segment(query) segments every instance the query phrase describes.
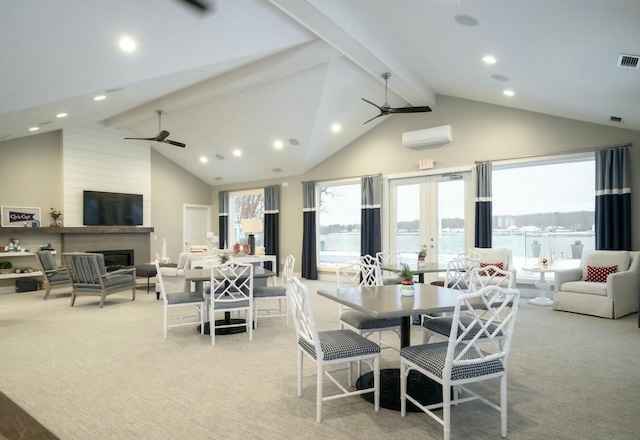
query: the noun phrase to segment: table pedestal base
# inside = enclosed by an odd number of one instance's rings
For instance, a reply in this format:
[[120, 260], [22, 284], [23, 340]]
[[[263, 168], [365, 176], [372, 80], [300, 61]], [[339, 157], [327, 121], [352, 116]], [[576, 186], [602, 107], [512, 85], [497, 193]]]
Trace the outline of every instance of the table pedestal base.
[[[246, 327], [242, 326], [237, 326], [239, 327], [219, 328], [216, 329], [216, 335], [221, 335], [234, 334], [239, 333], [246, 332]], [[245, 324], [246, 320], [242, 319], [231, 319], [229, 320], [223, 319], [221, 320], [216, 320], [216, 325], [241, 324]], [[204, 334], [210, 334], [210, 323], [205, 321], [204, 328]], [[200, 332], [200, 326], [198, 326], [198, 332]]]
[[539, 297], [533, 298], [528, 301], [531, 304], [541, 306], [552, 306], [553, 304], [553, 300], [545, 296], [541, 296]]
[[[442, 388], [440, 384], [429, 379], [425, 376], [415, 371], [411, 371], [408, 378], [407, 387], [408, 393], [423, 405], [428, 405], [442, 402]], [[380, 406], [387, 409], [400, 411], [401, 407], [400, 402], [400, 369], [382, 369], [380, 372]], [[373, 387], [373, 373], [369, 372], [362, 375], [356, 382], [356, 389], [362, 389]], [[421, 410], [407, 400], [407, 412], [420, 412]], [[374, 402], [373, 392], [361, 395], [362, 398], [372, 403]]]

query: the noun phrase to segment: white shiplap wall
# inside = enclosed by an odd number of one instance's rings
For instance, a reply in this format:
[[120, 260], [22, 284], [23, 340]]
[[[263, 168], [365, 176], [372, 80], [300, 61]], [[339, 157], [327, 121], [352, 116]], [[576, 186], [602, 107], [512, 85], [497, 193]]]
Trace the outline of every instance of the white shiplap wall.
[[107, 127], [97, 125], [89, 127], [77, 127], [63, 131], [62, 152], [62, 189], [64, 204], [63, 212], [64, 226], [71, 227], [83, 226], [83, 190], [126, 193], [143, 195], [143, 226], [151, 226], [151, 188], [150, 145], [144, 142], [128, 141], [123, 140], [123, 134]]

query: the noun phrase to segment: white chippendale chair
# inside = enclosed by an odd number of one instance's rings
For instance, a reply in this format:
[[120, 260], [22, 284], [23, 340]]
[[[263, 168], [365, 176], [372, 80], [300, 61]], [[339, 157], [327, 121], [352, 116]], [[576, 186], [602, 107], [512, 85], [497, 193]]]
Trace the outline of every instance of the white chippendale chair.
[[[216, 329], [221, 329], [244, 326], [249, 335], [249, 340], [252, 341], [253, 321], [253, 265], [231, 261], [223, 264], [211, 266], [211, 285], [208, 302], [211, 340], [215, 346]], [[244, 321], [227, 320], [226, 316], [234, 312], [244, 312]], [[225, 319], [215, 320], [215, 313], [225, 312]]]
[[[397, 348], [389, 344], [382, 341], [382, 332], [394, 332], [400, 339], [400, 328], [401, 318], [376, 318], [362, 312], [350, 309], [341, 305], [339, 319], [341, 328], [348, 327], [360, 335], [367, 338], [375, 333], [378, 333], [378, 343], [385, 348], [391, 348], [397, 351]], [[338, 267], [336, 271], [337, 281], [337, 287], [341, 288], [365, 286], [382, 286], [382, 280], [379, 267], [375, 261], [372, 262], [366, 258], [362, 261], [369, 261], [369, 263], [363, 262], [350, 264], [350, 265]]]
[[[258, 329], [258, 324], [259, 312], [264, 312], [263, 317], [280, 317], [285, 316], [287, 325], [288, 325], [288, 317], [286, 295], [286, 290], [287, 282], [292, 278], [295, 261], [294, 255], [288, 255], [285, 259], [282, 273], [280, 279], [280, 284], [273, 286], [254, 286], [254, 316], [255, 328]], [[268, 308], [260, 308], [259, 305], [274, 300], [278, 301], [278, 309]], [[275, 310], [275, 314], [270, 313]]]
[[[520, 293], [517, 289], [506, 288], [490, 285], [473, 292], [463, 293], [457, 298], [448, 341], [404, 347], [401, 351], [400, 358], [401, 415], [405, 418], [407, 400], [429, 415], [443, 427], [444, 439], [449, 440], [451, 431], [451, 408], [461, 403], [478, 399], [501, 413], [501, 437], [507, 437], [507, 368], [517, 312]], [[411, 371], [419, 372], [442, 386], [442, 402], [424, 406], [408, 392], [407, 381]], [[499, 404], [494, 403], [470, 389], [465, 385], [500, 378]], [[471, 321], [466, 322], [462, 320], [462, 316], [472, 316]], [[442, 415], [434, 411], [442, 408]]]
[[[163, 276], [159, 263], [156, 259], [155, 265], [157, 271], [156, 276], [163, 302], [163, 320], [164, 338], [167, 339], [167, 328], [200, 324], [200, 333], [204, 335], [205, 300], [201, 292], [185, 292], [184, 288], [176, 292], [166, 292]], [[189, 309], [190, 314], [182, 314], [178, 316], [173, 311], [182, 310]], [[196, 313], [194, 316], [192, 308], [195, 308]], [[186, 281], [181, 276], [183, 285]]]
[[[297, 335], [298, 361], [297, 389], [299, 397], [302, 396], [303, 374], [303, 362], [305, 357], [311, 359], [316, 365], [316, 420], [319, 424], [322, 420], [322, 403], [330, 400], [374, 392], [374, 410], [379, 412], [380, 392], [380, 347], [374, 342], [367, 339], [348, 329], [334, 330], [318, 332], [315, 321], [308, 291], [296, 276], [288, 282], [288, 297]], [[334, 373], [347, 369], [347, 386], [352, 387], [352, 363], [361, 361], [369, 363], [373, 372], [374, 382], [373, 387], [357, 390], [349, 390], [340, 383]], [[325, 396], [323, 390], [323, 378], [325, 374], [342, 391], [336, 394]], [[346, 367], [338, 366], [347, 363]]]
[[[376, 252], [376, 258], [380, 266], [393, 266], [400, 267], [402, 260], [401, 253], [396, 251], [388, 250]], [[390, 271], [381, 271], [383, 284], [400, 284], [402, 279], [398, 275], [396, 272]]]

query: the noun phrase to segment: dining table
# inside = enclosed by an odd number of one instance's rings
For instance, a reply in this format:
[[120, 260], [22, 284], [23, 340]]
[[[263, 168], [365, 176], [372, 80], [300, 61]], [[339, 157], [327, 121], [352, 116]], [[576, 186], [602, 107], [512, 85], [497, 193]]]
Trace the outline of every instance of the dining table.
[[[460, 294], [460, 290], [447, 288], [428, 284], [414, 284], [413, 296], [403, 294], [402, 285], [364, 286], [328, 289], [324, 288], [317, 291], [318, 295], [326, 298], [376, 318], [401, 318], [400, 335], [400, 348], [411, 346], [411, 316], [415, 315], [444, 313], [453, 311], [457, 298]], [[389, 409], [400, 410], [400, 368], [388, 368], [380, 370], [381, 389], [380, 406]], [[408, 385], [412, 395], [424, 405], [440, 402], [442, 398], [442, 389], [439, 384], [416, 372], [412, 371], [409, 376]], [[359, 377], [355, 385], [359, 389], [364, 389], [373, 385], [373, 372], [368, 372]], [[407, 411], [421, 411], [411, 403], [407, 401]], [[373, 392], [361, 395], [367, 400], [373, 403]]]
[[404, 261], [393, 264], [384, 264], [379, 267], [383, 271], [388, 271], [397, 273], [401, 273], [403, 263], [406, 263], [414, 274], [418, 276], [418, 283], [424, 283], [424, 274], [429, 273], [433, 273], [446, 272], [447, 268], [447, 263], [429, 262], [414, 260], [412, 261]]
[[[185, 283], [185, 291], [189, 291], [191, 282], [194, 282], [194, 291], [200, 293], [206, 298], [207, 294], [204, 289], [204, 282], [211, 281], [212, 273], [211, 268], [201, 268], [187, 269], [184, 271]], [[255, 265], [253, 269], [254, 287], [257, 283], [267, 285], [269, 279], [275, 279], [276, 273], [273, 271]], [[231, 318], [230, 312], [225, 312], [224, 319], [220, 320], [220, 325], [239, 324], [246, 322], [244, 319], [236, 318]], [[246, 331], [245, 327], [232, 327], [216, 329], [216, 335], [221, 334], [227, 334], [238, 333]], [[205, 321], [204, 328], [204, 334], [210, 334], [210, 323]], [[220, 280], [224, 279], [221, 275], [216, 278]], [[243, 280], [247, 277], [239, 277], [238, 280]], [[214, 275], [219, 271], [213, 271]], [[197, 331], [200, 332], [200, 327]]]

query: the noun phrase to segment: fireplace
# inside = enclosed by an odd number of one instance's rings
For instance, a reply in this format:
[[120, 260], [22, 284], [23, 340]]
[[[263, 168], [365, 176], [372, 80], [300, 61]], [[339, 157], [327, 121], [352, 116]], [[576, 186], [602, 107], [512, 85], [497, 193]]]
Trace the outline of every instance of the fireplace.
[[127, 267], [133, 266], [134, 262], [134, 249], [122, 249], [120, 250], [92, 250], [86, 252], [99, 253], [104, 255], [106, 269], [108, 272], [116, 270]]

